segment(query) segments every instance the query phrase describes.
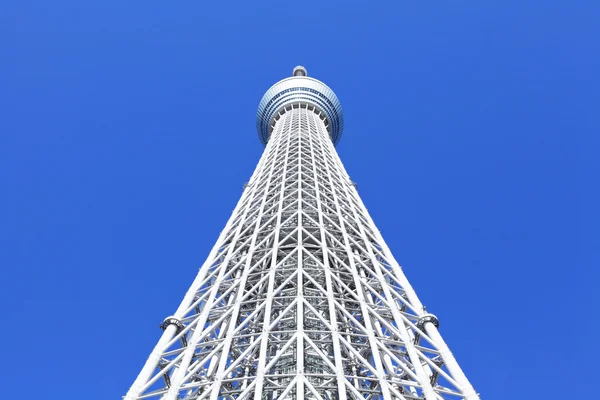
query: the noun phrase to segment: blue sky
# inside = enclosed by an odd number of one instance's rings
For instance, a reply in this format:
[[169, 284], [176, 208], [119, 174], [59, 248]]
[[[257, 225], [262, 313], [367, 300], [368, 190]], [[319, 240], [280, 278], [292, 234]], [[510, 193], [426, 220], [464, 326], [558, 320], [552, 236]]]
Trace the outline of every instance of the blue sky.
[[24, 1], [3, 4], [0, 22], [0, 246], [3, 361], [0, 370], [3, 398], [82, 399], [113, 399], [124, 395], [160, 335], [158, 324], [174, 311], [227, 220], [263, 150], [254, 128], [257, 103], [270, 85], [289, 75], [296, 64], [305, 64], [310, 75], [324, 81], [338, 94], [345, 112], [345, 133], [337, 149], [377, 225], [429, 311], [439, 316], [442, 333], [470, 380], [485, 400], [515, 399], [590, 398], [598, 356], [597, 287], [599, 258], [597, 225], [599, 66], [598, 2], [545, 0], [497, 1], [272, 2]]

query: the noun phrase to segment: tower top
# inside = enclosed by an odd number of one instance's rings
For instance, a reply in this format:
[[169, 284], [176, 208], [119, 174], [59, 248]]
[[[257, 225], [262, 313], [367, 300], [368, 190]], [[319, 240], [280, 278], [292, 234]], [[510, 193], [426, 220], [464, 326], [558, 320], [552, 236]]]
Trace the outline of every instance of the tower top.
[[307, 71], [305, 67], [300, 65], [298, 65], [293, 69], [293, 73], [292, 76], [307, 76]]
[[266, 145], [273, 130], [276, 116], [292, 106], [307, 105], [314, 107], [326, 117], [327, 123], [327, 129], [334, 144], [338, 143], [342, 135], [344, 123], [342, 107], [335, 93], [321, 81], [307, 76], [307, 71], [304, 66], [298, 65], [293, 69], [292, 76], [284, 79], [276, 83], [265, 93], [260, 102], [257, 112], [257, 129], [260, 141]]

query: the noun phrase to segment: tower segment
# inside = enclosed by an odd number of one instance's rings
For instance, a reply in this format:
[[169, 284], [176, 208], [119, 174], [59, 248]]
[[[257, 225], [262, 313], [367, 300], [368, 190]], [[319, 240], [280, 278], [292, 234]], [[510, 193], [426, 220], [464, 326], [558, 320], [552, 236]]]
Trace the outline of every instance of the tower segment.
[[256, 124], [259, 138], [266, 148], [226, 226], [177, 310], [161, 324], [163, 334], [126, 396], [126, 400], [157, 399], [165, 400], [238, 399], [270, 400], [283, 399], [391, 399], [408, 400], [479, 399], [438, 331], [439, 321], [434, 315], [427, 313], [370, 217], [335, 150], [343, 132], [343, 112], [337, 96], [326, 84], [307, 76], [305, 67], [294, 68], [292, 77], [279, 81], [266, 92], [259, 105]]

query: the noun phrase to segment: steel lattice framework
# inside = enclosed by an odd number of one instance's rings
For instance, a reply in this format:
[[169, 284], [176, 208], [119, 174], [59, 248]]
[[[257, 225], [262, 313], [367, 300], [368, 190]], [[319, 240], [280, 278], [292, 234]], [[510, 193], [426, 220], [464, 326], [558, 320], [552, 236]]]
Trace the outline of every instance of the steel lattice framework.
[[317, 399], [321, 400], [340, 399], [479, 399], [438, 332], [438, 320], [425, 310], [370, 217], [334, 148], [344, 126], [341, 107], [334, 93], [320, 81], [307, 77], [305, 68], [296, 67], [293, 77], [279, 82], [267, 92], [259, 108], [257, 127], [266, 149], [239, 202], [208, 258], [175, 314], [162, 322], [163, 334], [125, 399], [195, 399]]

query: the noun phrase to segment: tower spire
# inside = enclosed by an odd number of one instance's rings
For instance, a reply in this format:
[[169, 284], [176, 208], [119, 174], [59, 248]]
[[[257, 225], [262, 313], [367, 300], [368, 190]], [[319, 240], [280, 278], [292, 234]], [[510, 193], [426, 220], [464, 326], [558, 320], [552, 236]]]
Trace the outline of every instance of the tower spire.
[[294, 68], [292, 76], [307, 76], [307, 71], [305, 67], [300, 65], [299, 65]]
[[305, 67], [296, 66], [291, 77], [279, 81], [266, 92], [259, 104], [256, 125], [259, 138], [266, 148], [226, 226], [177, 310], [161, 324], [162, 336], [126, 396], [125, 400], [310, 399], [395, 399], [402, 400], [479, 399], [438, 331], [439, 320], [427, 312], [381, 236], [343, 166], [335, 149], [344, 128], [342, 107], [335, 93], [321, 81], [308, 77]]

